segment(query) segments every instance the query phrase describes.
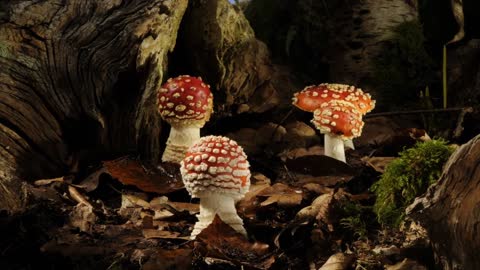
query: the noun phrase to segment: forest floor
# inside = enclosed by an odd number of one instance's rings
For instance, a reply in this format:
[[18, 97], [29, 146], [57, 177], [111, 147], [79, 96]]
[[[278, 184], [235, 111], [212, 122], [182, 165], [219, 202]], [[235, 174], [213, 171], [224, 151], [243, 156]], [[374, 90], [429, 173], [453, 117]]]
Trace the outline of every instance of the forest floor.
[[324, 156], [319, 134], [302, 122], [292, 121], [283, 127], [271, 123], [254, 128], [237, 130], [226, 134], [239, 142], [249, 154], [252, 174], [250, 191], [237, 205], [238, 212], [244, 221], [248, 239], [237, 233], [218, 218], [192, 241], [189, 237], [199, 211], [199, 199], [192, 199], [183, 187], [178, 165], [167, 163], [151, 166], [133, 157], [126, 156], [102, 162], [82, 172], [51, 179], [38, 180], [24, 187], [31, 200], [30, 208], [20, 216], [10, 216], [0, 212], [0, 269], [256, 269], [434, 269], [433, 255], [424, 232], [414, 222], [407, 222], [399, 228], [386, 228], [379, 224], [372, 209], [375, 198], [369, 188], [379, 177], [388, 163], [395, 158], [393, 148], [398, 149], [416, 142], [411, 129], [394, 130], [390, 137], [374, 145], [361, 144], [354, 150], [347, 151], [347, 164]]

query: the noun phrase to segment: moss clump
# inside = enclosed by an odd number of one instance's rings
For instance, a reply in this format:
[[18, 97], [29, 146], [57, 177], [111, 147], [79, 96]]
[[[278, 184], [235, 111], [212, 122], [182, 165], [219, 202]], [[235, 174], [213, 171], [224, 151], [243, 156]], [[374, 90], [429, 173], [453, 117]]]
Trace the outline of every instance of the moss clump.
[[446, 141], [440, 139], [417, 143], [414, 147], [405, 150], [401, 152], [399, 158], [395, 160], [387, 166], [385, 171], [380, 180], [373, 185], [371, 189], [377, 196], [373, 209], [377, 216], [378, 221], [382, 224], [387, 225], [398, 226], [404, 217], [405, 208], [412, 203], [415, 198], [425, 192], [429, 186], [437, 180], [441, 174], [443, 166], [453, 151], [452, 147], [448, 146]]
[[380, 52], [378, 57], [373, 63], [373, 80], [380, 94], [378, 104], [384, 104], [385, 108], [393, 108], [399, 104], [415, 107], [420, 106], [414, 101], [418, 101], [418, 92], [428, 86], [439, 80], [435, 73], [436, 67], [434, 61], [428, 53], [425, 47], [425, 39], [421, 24], [416, 20], [401, 23], [392, 29], [391, 34], [384, 46]]

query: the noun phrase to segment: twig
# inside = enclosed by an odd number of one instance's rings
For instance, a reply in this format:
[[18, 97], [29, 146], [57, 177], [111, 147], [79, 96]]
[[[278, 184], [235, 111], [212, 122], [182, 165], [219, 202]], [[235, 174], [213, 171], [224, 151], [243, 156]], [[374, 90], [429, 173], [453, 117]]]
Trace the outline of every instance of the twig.
[[471, 107], [458, 107], [454, 108], [436, 109], [415, 110], [390, 112], [374, 113], [368, 114], [363, 117], [366, 118], [371, 118], [381, 116], [393, 116], [406, 114], [410, 114], [431, 113], [438, 113], [451, 112], [464, 111], [469, 112], [473, 112], [473, 108]]
[[87, 206], [93, 208], [93, 207], [83, 195], [74, 187], [70, 185], [69, 184], [68, 189], [69, 193], [73, 200], [77, 201], [77, 203], [86, 205]]

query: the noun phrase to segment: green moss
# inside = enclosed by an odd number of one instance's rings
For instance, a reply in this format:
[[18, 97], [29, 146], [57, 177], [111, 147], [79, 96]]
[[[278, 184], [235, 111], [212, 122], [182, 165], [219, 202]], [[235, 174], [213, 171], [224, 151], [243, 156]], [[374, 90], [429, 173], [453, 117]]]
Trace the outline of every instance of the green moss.
[[377, 196], [373, 209], [377, 216], [378, 221], [385, 225], [389, 225], [398, 226], [403, 219], [405, 208], [412, 203], [415, 198], [425, 192], [429, 186], [437, 180], [441, 174], [443, 166], [453, 151], [452, 147], [448, 146], [446, 141], [440, 139], [417, 143], [414, 147], [405, 150], [400, 153], [400, 157], [388, 165], [380, 180], [373, 185], [371, 189]]
[[421, 24], [416, 20], [402, 23], [393, 28], [390, 36], [386, 44], [380, 52], [378, 58], [373, 62], [374, 82], [380, 94], [378, 104], [384, 104], [385, 108], [394, 108], [396, 105], [404, 107], [408, 102], [413, 108], [419, 104], [410, 104], [418, 100], [418, 93], [436, 80], [434, 61], [427, 52], [425, 45], [425, 40]]

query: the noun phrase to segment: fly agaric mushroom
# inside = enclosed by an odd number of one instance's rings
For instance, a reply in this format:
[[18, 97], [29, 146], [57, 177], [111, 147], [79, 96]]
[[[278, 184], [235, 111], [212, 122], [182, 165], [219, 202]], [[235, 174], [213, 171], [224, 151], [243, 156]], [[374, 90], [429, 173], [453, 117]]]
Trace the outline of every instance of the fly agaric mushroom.
[[364, 92], [359, 88], [343, 84], [335, 84], [323, 83], [316, 86], [307, 86], [301, 91], [293, 95], [292, 104], [302, 110], [312, 112], [319, 108], [323, 104], [332, 100], [342, 100], [353, 103], [362, 114], [364, 115], [374, 109], [375, 105], [375, 100], [372, 100], [370, 94]]
[[314, 116], [312, 123], [319, 129], [321, 133], [325, 134], [325, 139], [324, 146], [326, 155], [341, 161], [346, 162], [345, 156], [344, 145], [344, 140], [350, 140], [361, 135], [362, 130], [364, 123], [362, 120], [362, 115], [358, 109], [353, 104], [349, 102], [338, 100], [332, 100], [322, 105], [319, 109], [314, 111]]
[[193, 239], [205, 228], [212, 222], [216, 214], [227, 224], [240, 233], [246, 236], [246, 231], [243, 226], [243, 222], [236, 212], [235, 203], [244, 196], [250, 186], [250, 175], [249, 164], [247, 157], [242, 148], [234, 141], [226, 137], [218, 136], [207, 136], [202, 138], [189, 148], [184, 159], [180, 163], [180, 170], [184, 184], [187, 190], [193, 198], [200, 198], [200, 212], [197, 216], [198, 220], [192, 232], [191, 237]]
[[200, 77], [198, 78], [186, 75], [182, 75], [175, 78], [171, 78], [158, 90], [158, 111], [163, 119], [170, 124], [171, 128], [170, 132], [162, 158], [162, 162], [172, 162], [179, 163], [183, 158], [188, 148], [196, 141], [200, 138], [200, 130], [209, 119], [213, 109], [213, 96], [208, 85], [204, 83]]
[[[361, 89], [353, 86], [342, 84], [335, 84], [323, 83], [316, 86], [314, 85], [305, 87], [302, 91], [295, 93], [292, 102], [293, 105], [304, 111], [313, 112], [324, 104], [332, 100], [340, 100], [352, 103], [363, 116], [375, 108], [375, 102], [368, 93], [364, 93]], [[354, 149], [353, 141], [350, 138], [344, 141], [345, 146], [349, 148]]]

